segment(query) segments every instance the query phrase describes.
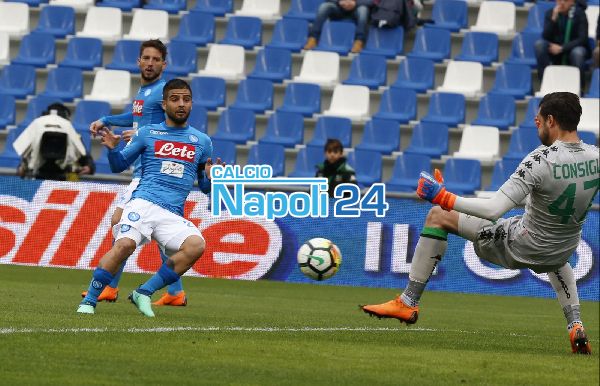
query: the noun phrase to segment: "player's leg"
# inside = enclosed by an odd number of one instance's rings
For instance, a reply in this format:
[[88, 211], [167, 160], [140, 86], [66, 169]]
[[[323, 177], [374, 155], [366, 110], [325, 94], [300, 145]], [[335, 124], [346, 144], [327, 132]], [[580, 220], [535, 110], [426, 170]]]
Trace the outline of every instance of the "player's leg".
[[[181, 278], [175, 282], [167, 286], [167, 292], [163, 294], [161, 298], [152, 304], [160, 306], [164, 305], [175, 306], [187, 306], [187, 298], [184, 290], [183, 289], [182, 282]], [[168, 257], [166, 253], [160, 248], [159, 248], [161, 259], [163, 263], [167, 261]]]

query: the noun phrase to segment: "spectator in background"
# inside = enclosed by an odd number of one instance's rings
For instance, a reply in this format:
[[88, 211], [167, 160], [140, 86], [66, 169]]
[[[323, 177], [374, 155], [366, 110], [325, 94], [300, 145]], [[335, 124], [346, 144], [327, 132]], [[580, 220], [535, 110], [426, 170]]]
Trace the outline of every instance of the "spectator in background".
[[309, 38], [304, 48], [306, 50], [310, 50], [316, 47], [322, 30], [323, 25], [327, 19], [340, 20], [338, 19], [353, 18], [357, 25], [355, 35], [355, 40], [351, 50], [352, 53], [357, 53], [361, 51], [364, 45], [367, 33], [369, 18], [370, 8], [373, 4], [373, 0], [327, 0], [319, 6], [316, 17], [309, 32]]
[[412, 29], [419, 23], [419, 14], [423, 8], [422, 2], [419, 0], [373, 0], [373, 7], [371, 13], [371, 24], [378, 28], [394, 28], [400, 26], [402, 26], [406, 32]]
[[588, 38], [588, 22], [584, 8], [576, 5], [574, 0], [556, 0], [556, 4], [554, 8], [547, 11], [545, 17], [542, 38], [536, 42], [535, 47], [538, 71], [538, 79], [542, 79], [544, 70], [549, 64], [560, 65], [571, 65], [579, 68], [580, 72], [580, 80], [581, 86], [583, 89], [585, 76], [585, 61], [590, 55], [590, 50]]
[[596, 37], [595, 35], [596, 41], [596, 46], [593, 52], [593, 66], [596, 68], [600, 67], [600, 14], [598, 17], [596, 28]]
[[317, 165], [317, 169], [316, 177], [324, 177], [328, 179], [328, 192], [330, 197], [334, 196], [335, 187], [343, 183], [351, 183], [356, 184], [355, 172], [353, 168], [347, 164], [346, 159], [343, 154], [344, 151], [342, 143], [337, 139], [328, 139], [324, 147], [325, 159], [322, 164]]

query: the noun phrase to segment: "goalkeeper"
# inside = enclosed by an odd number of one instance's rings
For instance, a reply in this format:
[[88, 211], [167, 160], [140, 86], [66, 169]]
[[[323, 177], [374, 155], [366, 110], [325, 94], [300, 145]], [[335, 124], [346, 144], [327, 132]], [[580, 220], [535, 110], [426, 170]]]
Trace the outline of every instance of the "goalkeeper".
[[[582, 111], [577, 94], [558, 92], [546, 95], [541, 101], [535, 121], [542, 145], [525, 157], [515, 172], [490, 199], [460, 197], [446, 190], [439, 170], [435, 170], [435, 178], [422, 171], [416, 194], [437, 205], [430, 210], [416, 248], [410, 270], [408, 284], [402, 295], [384, 304], [361, 306], [365, 312], [380, 317], [396, 318], [408, 324], [416, 323], [419, 311], [418, 303], [432, 272], [446, 251], [448, 233], [453, 233], [473, 242], [475, 251], [480, 258], [509, 269], [527, 268], [539, 273], [547, 273], [565, 316], [573, 353], [590, 354], [591, 348], [581, 320], [579, 300], [573, 270], [568, 260], [578, 246], [585, 217], [599, 186], [599, 153], [597, 147], [583, 143], [577, 136], [577, 127]], [[524, 215], [508, 218], [499, 218], [521, 202], [527, 197]]]

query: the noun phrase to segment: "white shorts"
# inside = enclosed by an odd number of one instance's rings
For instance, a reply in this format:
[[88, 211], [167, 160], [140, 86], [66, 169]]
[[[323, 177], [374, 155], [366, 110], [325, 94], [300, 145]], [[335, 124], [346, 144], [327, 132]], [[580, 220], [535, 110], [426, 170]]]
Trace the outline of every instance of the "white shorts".
[[129, 238], [135, 241], [138, 246], [147, 243], [152, 239], [156, 240], [160, 247], [166, 252], [173, 252], [178, 250], [188, 236], [198, 236], [203, 239], [202, 234], [194, 224], [180, 216], [169, 211], [151, 202], [139, 198], [135, 198], [128, 202], [124, 209], [120, 222], [116, 226], [118, 230], [116, 240], [123, 238]]
[[127, 187], [125, 191], [119, 196], [117, 203], [117, 208], [123, 209], [127, 203], [131, 198], [132, 194], [138, 186], [140, 181], [140, 178], [134, 178]]

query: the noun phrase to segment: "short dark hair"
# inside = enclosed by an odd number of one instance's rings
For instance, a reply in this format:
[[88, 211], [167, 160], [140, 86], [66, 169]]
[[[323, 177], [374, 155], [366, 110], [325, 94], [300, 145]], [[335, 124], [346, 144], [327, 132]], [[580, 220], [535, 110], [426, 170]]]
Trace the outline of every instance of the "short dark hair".
[[164, 60], [165, 62], [167, 55], [167, 47], [158, 39], [152, 39], [143, 42], [140, 47], [139, 57], [141, 57], [145, 48], [149, 48], [149, 47], [157, 49], [161, 54], [163, 62]]
[[328, 138], [324, 146], [324, 151], [327, 152], [328, 150], [336, 152], [343, 152], [344, 148], [343, 149], [343, 145], [340, 140], [332, 138]]
[[563, 131], [576, 131], [579, 123], [582, 112], [582, 109], [579, 98], [576, 94], [569, 92], [553, 92], [545, 95], [539, 103], [539, 107], [540, 115], [546, 119], [550, 115], [552, 115]]
[[46, 115], [50, 115], [51, 110], [56, 110], [58, 116], [60, 116], [65, 119], [69, 120], [70, 118], [71, 113], [70, 109], [61, 103], [51, 103], [46, 109], [46, 110], [42, 112], [42, 116]]
[[192, 92], [190, 85], [184, 80], [177, 78], [175, 78], [168, 81], [163, 88], [163, 100], [167, 100], [168, 94], [169, 91], [175, 89], [186, 89], [190, 91], [190, 95]]

